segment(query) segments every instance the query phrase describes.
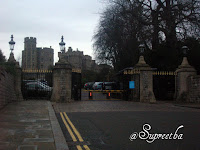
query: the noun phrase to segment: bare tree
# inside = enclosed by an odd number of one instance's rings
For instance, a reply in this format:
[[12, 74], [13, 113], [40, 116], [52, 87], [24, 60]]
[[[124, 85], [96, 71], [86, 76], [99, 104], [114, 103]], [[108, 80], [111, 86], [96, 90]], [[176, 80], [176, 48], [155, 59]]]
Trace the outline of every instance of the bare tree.
[[200, 0], [107, 0], [110, 2], [107, 9], [102, 13], [98, 28], [94, 36], [94, 49], [99, 60], [112, 64], [118, 70], [131, 65], [134, 65], [137, 61], [138, 56], [137, 47], [140, 42], [145, 43], [146, 47], [154, 51], [158, 51], [160, 49], [160, 45], [164, 43], [166, 48], [171, 55], [177, 55], [173, 52], [175, 52], [177, 46], [177, 42], [184, 40], [189, 37], [193, 37], [200, 38]]
[[3, 54], [2, 50], [0, 48], [0, 63], [5, 62], [6, 62], [6, 59], [4, 55]]
[[147, 18], [147, 22], [151, 24], [153, 27], [152, 37], [152, 41], [153, 47], [158, 47], [156, 46], [160, 43], [159, 42], [161, 36], [166, 42], [167, 46], [171, 47], [176, 45], [177, 40], [180, 40], [185, 39], [192, 36], [199, 37], [200, 35], [199, 33], [200, 29], [200, 1], [198, 0], [136, 0], [144, 7], [144, 11], [143, 15]]
[[[98, 59], [103, 61], [104, 62], [112, 64], [116, 70], [122, 69], [122, 68], [134, 65], [136, 63], [138, 56], [137, 48], [140, 40], [145, 36], [141, 33], [148, 29], [140, 25], [141, 24], [138, 20], [134, 19], [136, 14], [139, 16], [139, 13], [143, 12], [139, 5], [134, 5], [134, 2], [130, 7], [129, 2], [121, 0], [118, 1], [120, 2], [113, 5], [112, 5], [105, 11], [102, 13], [98, 28], [93, 38], [94, 42], [94, 48]], [[126, 13], [128, 12], [126, 11], [130, 12], [132, 13]]]

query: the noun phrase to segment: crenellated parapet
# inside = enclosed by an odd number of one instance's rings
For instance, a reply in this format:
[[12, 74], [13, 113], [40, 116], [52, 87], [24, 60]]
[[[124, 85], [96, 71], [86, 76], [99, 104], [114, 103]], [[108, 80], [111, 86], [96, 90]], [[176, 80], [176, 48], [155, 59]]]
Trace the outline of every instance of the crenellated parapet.
[[34, 37], [25, 37], [24, 42], [31, 42], [36, 43], [36, 38]]
[[67, 61], [71, 64], [73, 68], [80, 68], [84, 70], [89, 70], [96, 68], [97, 64], [96, 65], [95, 60], [92, 60], [92, 57], [88, 55], [84, 55], [83, 51], [79, 51], [78, 49], [74, 51], [71, 47], [69, 47], [67, 52], [63, 53], [58, 53], [59, 58], [61, 58], [61, 57]]

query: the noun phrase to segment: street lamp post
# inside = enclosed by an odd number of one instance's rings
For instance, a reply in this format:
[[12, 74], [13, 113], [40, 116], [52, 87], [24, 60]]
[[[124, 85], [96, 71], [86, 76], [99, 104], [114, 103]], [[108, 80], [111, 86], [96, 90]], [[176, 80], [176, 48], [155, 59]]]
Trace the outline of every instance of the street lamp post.
[[187, 56], [189, 49], [187, 46], [183, 46], [182, 48], [183, 56], [183, 60], [181, 64], [181, 66], [190, 66], [187, 59]]
[[144, 55], [145, 48], [144, 44], [140, 44], [139, 47], [140, 56]]
[[9, 43], [11, 52], [11, 54], [14, 49], [15, 42], [13, 40], [14, 36], [13, 38], [13, 35], [11, 35], [11, 41]]
[[144, 44], [140, 44], [138, 48], [139, 48], [139, 53], [140, 55], [138, 63], [137, 62], [136, 66], [140, 65], [138, 66], [143, 65], [147, 65], [144, 59], [144, 55], [143, 57], [145, 49], [145, 48]]
[[58, 54], [60, 64], [61, 62], [64, 63], [68, 63], [67, 58], [66, 60], [65, 46], [64, 38], [62, 35], [61, 40], [61, 42], [59, 44], [61, 53], [60, 51]]
[[188, 57], [187, 56], [189, 49], [187, 46], [183, 46], [182, 49], [184, 57]]
[[61, 52], [64, 53], [65, 53], [65, 42], [63, 41], [64, 39], [63, 35], [61, 38], [61, 42], [59, 43]]
[[13, 52], [15, 43], [13, 40], [14, 36], [13, 38], [13, 35], [11, 35], [11, 41], [9, 43], [10, 49], [11, 51], [10, 56], [8, 60], [10, 62], [16, 62], [16, 60], [15, 60]]

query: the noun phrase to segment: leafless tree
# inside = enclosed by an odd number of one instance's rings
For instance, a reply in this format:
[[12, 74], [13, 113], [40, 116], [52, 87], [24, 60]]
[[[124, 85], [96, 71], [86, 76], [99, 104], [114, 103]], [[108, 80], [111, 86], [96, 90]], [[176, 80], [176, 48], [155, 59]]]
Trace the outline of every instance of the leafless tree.
[[173, 52], [176, 47], [176, 43], [189, 37], [193, 37], [200, 38], [200, 0], [108, 0], [109, 2], [108, 8], [102, 13], [100, 21], [93, 39], [94, 39], [94, 48], [98, 59], [104, 62], [109, 62], [115, 67], [121, 68], [126, 67], [130, 65], [134, 65], [137, 61], [138, 56], [137, 47], [140, 42], [145, 43], [146, 47], [154, 51], [158, 51], [160, 43], [165, 43], [166, 47]]
[[[109, 7], [101, 14], [101, 18], [96, 32], [93, 38], [94, 40], [94, 48], [98, 59], [104, 62], [112, 64], [117, 70], [121, 69], [121, 68], [130, 66], [136, 63], [137, 57], [138, 57], [137, 50], [136, 52], [139, 42], [143, 37], [141, 33], [148, 29], [146, 27], [141, 25], [141, 24], [138, 20], [134, 19], [136, 14], [140, 17], [139, 13], [142, 13], [142, 10], [140, 6], [133, 4], [130, 7], [129, 2], [125, 1], [119, 1], [120, 3], [115, 3]], [[130, 12], [132, 13], [126, 13], [128, 12], [126, 11]]]
[[0, 63], [7, 61], [6, 60], [5, 56], [3, 54], [2, 50], [0, 48]]
[[176, 45], [177, 40], [180, 40], [185, 39], [192, 36], [199, 37], [200, 35], [199, 33], [200, 29], [200, 1], [198, 0], [136, 0], [144, 7], [144, 11], [143, 15], [147, 18], [147, 22], [151, 24], [153, 27], [152, 38], [152, 42], [153, 48], [158, 46], [157, 45], [159, 44], [159, 40], [160, 40], [164, 39], [166, 43], [169, 47]]

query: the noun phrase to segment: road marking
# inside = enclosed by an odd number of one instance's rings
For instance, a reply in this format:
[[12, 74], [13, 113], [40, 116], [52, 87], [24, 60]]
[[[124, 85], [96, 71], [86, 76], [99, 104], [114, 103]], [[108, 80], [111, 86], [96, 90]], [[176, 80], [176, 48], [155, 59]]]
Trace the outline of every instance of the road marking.
[[68, 122], [71, 126], [73, 130], [77, 136], [80, 142], [83, 142], [84, 141], [81, 136], [80, 134], [71, 121], [65, 112], [64, 111], [64, 115]]
[[82, 150], [81, 146], [79, 145], [76, 146], [78, 150]]
[[[75, 136], [72, 131], [72, 130], [73, 130], [76, 135], [77, 136], [79, 141], [82, 142], [84, 141], [80, 134], [71, 121], [67, 115], [66, 112], [60, 112], [60, 115], [66, 127], [74, 142], [77, 142], [77, 140]], [[76, 145], [76, 146], [78, 150], [82, 150], [82, 147], [80, 145]], [[86, 150], [90, 150], [90, 149], [87, 145], [83, 145], [83, 146], [85, 149]], [[70, 125], [72, 129], [71, 131], [70, 127]]]
[[90, 149], [87, 145], [83, 145], [83, 146], [86, 150], [90, 150]]
[[72, 139], [75, 143], [77, 140], [69, 126], [66, 121], [61, 111], [60, 114], [60, 115], [69, 133], [72, 138]]

